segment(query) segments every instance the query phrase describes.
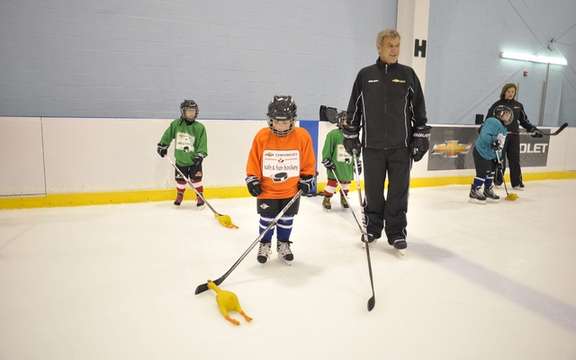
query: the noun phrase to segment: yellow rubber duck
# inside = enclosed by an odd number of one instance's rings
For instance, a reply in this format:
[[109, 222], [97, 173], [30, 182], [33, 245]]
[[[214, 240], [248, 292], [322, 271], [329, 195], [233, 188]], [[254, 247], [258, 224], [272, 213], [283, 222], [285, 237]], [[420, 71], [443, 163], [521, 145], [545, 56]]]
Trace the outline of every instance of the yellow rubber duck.
[[236, 295], [232, 292], [220, 289], [212, 280], [207, 280], [208, 288], [213, 290], [216, 294], [216, 299], [220, 312], [225, 319], [234, 325], [239, 326], [240, 322], [234, 318], [230, 317], [229, 312], [235, 311], [236, 312], [243, 316], [245, 320], [249, 322], [253, 319], [247, 315], [242, 309], [240, 305], [239, 301]]

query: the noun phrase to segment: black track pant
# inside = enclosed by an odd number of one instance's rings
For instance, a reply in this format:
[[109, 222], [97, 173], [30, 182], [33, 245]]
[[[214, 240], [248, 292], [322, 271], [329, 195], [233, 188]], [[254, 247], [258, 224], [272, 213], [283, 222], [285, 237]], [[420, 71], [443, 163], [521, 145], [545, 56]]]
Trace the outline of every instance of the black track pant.
[[[503, 172], [505, 172], [507, 160], [509, 165], [510, 171], [510, 178], [512, 187], [522, 185], [522, 176], [520, 164], [520, 146], [519, 135], [509, 134], [506, 138], [502, 154], [503, 168]], [[502, 177], [498, 174], [496, 174], [495, 182], [498, 186], [503, 182]]]
[[[363, 153], [366, 200], [365, 209], [367, 232], [379, 238], [385, 221], [385, 232], [389, 243], [393, 243], [394, 240], [406, 237], [406, 230], [407, 222], [406, 217], [408, 201], [409, 184], [412, 161], [409, 149], [405, 148], [385, 150], [364, 148]], [[388, 177], [388, 187], [386, 197], [384, 195], [384, 182]]]

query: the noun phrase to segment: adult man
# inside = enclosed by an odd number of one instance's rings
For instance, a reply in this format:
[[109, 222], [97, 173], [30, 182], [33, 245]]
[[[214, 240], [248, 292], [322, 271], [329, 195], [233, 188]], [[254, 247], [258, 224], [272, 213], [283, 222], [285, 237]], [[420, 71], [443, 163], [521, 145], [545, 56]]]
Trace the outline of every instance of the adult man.
[[[363, 68], [358, 74], [354, 84], [348, 107], [348, 122], [343, 128], [345, 138], [344, 143], [347, 152], [359, 154], [363, 150], [366, 201], [364, 209], [368, 238], [362, 241], [372, 242], [380, 237], [385, 223], [385, 231], [389, 244], [400, 250], [407, 248], [406, 237], [406, 219], [410, 173], [412, 160], [419, 161], [428, 150], [430, 126], [425, 126], [427, 122], [424, 99], [419, 79], [412, 68], [398, 63], [400, 36], [396, 30], [384, 30], [377, 35], [377, 46], [379, 57], [376, 64]], [[388, 175], [388, 192], [385, 200], [384, 193], [384, 182]], [[362, 129], [362, 141], [358, 138]]]

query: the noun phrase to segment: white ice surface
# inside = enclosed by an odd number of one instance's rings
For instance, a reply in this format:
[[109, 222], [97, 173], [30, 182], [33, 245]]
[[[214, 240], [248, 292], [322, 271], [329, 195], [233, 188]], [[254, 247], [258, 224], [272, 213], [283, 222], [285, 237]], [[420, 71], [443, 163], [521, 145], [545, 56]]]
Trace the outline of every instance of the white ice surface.
[[[351, 215], [341, 209], [335, 196], [331, 213], [321, 209], [321, 197], [303, 199], [292, 236], [295, 262], [290, 268], [276, 259], [265, 265], [257, 264], [254, 250], [221, 286], [236, 293], [246, 311], [255, 321], [234, 328], [219, 315], [213, 293], [193, 294], [196, 285], [222, 275], [257, 237], [257, 218], [254, 199], [212, 200], [215, 208], [231, 217], [241, 228], [233, 231], [218, 225], [208, 208], [198, 212], [190, 201], [177, 210], [170, 202], [128, 205], [0, 211], [0, 360], [182, 359], [362, 359], [482, 359], [576, 359], [576, 243], [575, 239], [576, 181], [529, 182], [517, 201], [482, 206], [467, 203], [468, 186], [412, 189], [410, 199], [407, 256], [398, 258], [383, 239], [371, 246], [376, 292], [376, 307], [371, 313], [365, 308], [370, 292], [365, 251], [360, 246], [358, 231]], [[351, 193], [354, 206], [357, 202], [357, 193]]]

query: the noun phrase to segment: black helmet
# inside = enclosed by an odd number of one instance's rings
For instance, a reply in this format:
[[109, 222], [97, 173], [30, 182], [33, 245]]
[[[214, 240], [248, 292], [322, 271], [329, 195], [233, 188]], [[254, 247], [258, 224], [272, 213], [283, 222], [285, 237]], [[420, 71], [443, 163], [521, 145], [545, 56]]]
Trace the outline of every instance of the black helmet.
[[[268, 117], [268, 123], [271, 130], [278, 136], [285, 136], [289, 134], [292, 130], [294, 126], [294, 122], [297, 115], [297, 107], [291, 96], [286, 96], [276, 95], [270, 103], [269, 102], [267, 115]], [[290, 120], [290, 126], [288, 130], [276, 130], [273, 125], [273, 120]]]
[[[494, 114], [496, 118], [502, 122], [506, 126], [512, 123], [514, 116], [513, 110], [509, 107], [505, 105], [497, 105], [494, 110]], [[510, 115], [509, 119], [507, 121], [503, 120], [503, 117], [504, 113], [509, 113]]]
[[[185, 100], [181, 103], [180, 107], [181, 111], [181, 118], [187, 121], [187, 122], [191, 122], [195, 121], [198, 115], [198, 107], [197, 103], [193, 100]], [[193, 109], [197, 112], [195, 112], [195, 116], [191, 119], [186, 117], [185, 112], [185, 111], [189, 109]]]

